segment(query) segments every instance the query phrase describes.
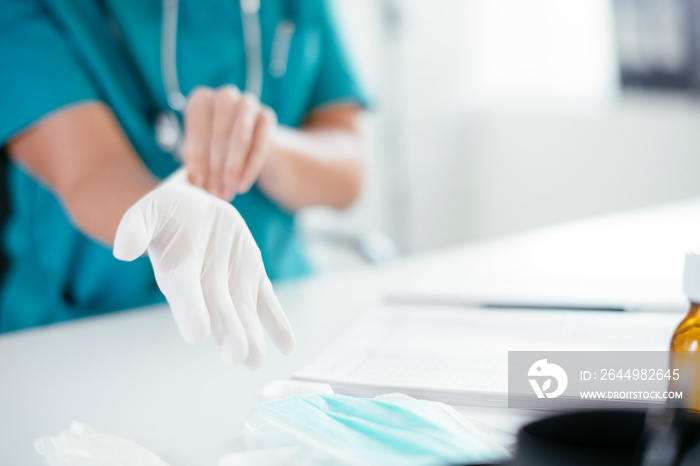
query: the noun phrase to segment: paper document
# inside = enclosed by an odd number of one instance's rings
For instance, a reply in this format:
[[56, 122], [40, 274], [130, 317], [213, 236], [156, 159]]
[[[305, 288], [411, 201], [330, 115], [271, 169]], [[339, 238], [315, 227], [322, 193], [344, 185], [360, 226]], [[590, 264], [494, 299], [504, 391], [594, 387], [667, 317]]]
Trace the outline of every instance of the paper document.
[[513, 310], [466, 308], [386, 306], [361, 319], [340, 339], [309, 365], [294, 375], [297, 380], [328, 382], [337, 392], [360, 396], [373, 396], [398, 390], [412, 396], [455, 404], [489, 406], [507, 406], [507, 379], [508, 351], [596, 350], [601, 351], [667, 351], [672, 332], [683, 316], [678, 314], [535, 310]]

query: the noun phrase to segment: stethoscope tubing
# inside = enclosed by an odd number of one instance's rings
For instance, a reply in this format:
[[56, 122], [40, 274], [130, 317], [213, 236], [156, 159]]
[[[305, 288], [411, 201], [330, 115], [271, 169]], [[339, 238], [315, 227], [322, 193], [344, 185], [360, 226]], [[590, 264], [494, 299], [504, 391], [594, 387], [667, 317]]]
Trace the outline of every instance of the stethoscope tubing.
[[[184, 111], [186, 104], [186, 98], [181, 91], [177, 66], [177, 38], [179, 11], [179, 0], [163, 0], [162, 9], [160, 56], [160, 66], [164, 90], [169, 111], [160, 112], [155, 121], [155, 135], [158, 144], [164, 152], [168, 152], [180, 158], [181, 147], [183, 140], [182, 130], [178, 115]], [[242, 19], [246, 66], [245, 92], [249, 93], [260, 99], [262, 92], [264, 76], [264, 71], [262, 45], [262, 36], [259, 11], [260, 7], [260, 0], [240, 0], [240, 6]], [[286, 59], [283, 67], [286, 72]], [[286, 48], [287, 53], [289, 48], [287, 43]]]

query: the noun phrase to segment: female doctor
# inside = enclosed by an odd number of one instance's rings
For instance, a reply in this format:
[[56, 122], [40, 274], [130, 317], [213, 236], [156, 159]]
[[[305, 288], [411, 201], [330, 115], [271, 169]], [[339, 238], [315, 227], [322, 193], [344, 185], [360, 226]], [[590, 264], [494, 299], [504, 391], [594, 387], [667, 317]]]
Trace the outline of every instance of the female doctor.
[[2, 244], [5, 260], [0, 297], [0, 333], [94, 314], [156, 303], [167, 297], [177, 327], [186, 342], [198, 342], [213, 332], [224, 359], [257, 367], [264, 357], [263, 326], [279, 349], [289, 352], [295, 344], [292, 331], [267, 278], [295, 277], [309, 271], [294, 224], [294, 211], [313, 204], [344, 208], [356, 198], [361, 183], [363, 147], [356, 120], [365, 100], [340, 41], [329, 7], [324, 0], [171, 0], [144, 2], [117, 0], [3, 0], [0, 21], [0, 139], [6, 169], [1, 183], [10, 207], [3, 222]]

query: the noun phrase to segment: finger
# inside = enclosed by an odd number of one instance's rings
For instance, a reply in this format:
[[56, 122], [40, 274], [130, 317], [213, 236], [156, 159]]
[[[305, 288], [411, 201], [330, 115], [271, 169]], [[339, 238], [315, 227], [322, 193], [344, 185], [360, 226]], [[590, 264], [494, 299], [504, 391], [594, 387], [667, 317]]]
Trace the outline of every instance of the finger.
[[235, 364], [242, 362], [248, 357], [248, 341], [228, 290], [228, 282], [225, 270], [221, 273], [216, 272], [213, 266], [205, 267], [201, 281], [204, 297], [211, 321], [211, 328], [219, 346], [222, 359], [227, 362]]
[[195, 262], [187, 260], [180, 263], [174, 268], [169, 267], [165, 270], [158, 266], [158, 261], [154, 261], [154, 271], [158, 285], [166, 298], [177, 326], [183, 339], [189, 343], [196, 343], [206, 338], [210, 330], [210, 320], [200, 282], [200, 268]]
[[113, 248], [113, 254], [116, 259], [124, 261], [133, 261], [145, 253], [152, 240], [155, 233], [156, 224], [152, 219], [150, 213], [151, 209], [139, 202], [125, 213], [121, 220], [116, 233]]
[[187, 167], [191, 184], [201, 187], [205, 187], [209, 174], [209, 154], [212, 128], [214, 91], [210, 88], [204, 87], [198, 87], [191, 93], [186, 106], [184, 118], [185, 128], [185, 134], [183, 152], [184, 159]]
[[258, 115], [252, 139], [250, 151], [245, 165], [242, 171], [241, 180], [237, 188], [239, 193], [244, 193], [250, 190], [261, 171], [269, 155], [271, 143], [271, 134], [272, 130], [276, 124], [276, 117], [273, 111], [268, 108], [264, 108]]
[[275, 294], [270, 281], [263, 271], [260, 282], [257, 299], [258, 316], [276, 347], [282, 352], [287, 354], [292, 352], [295, 346], [295, 338], [293, 330]]
[[248, 355], [244, 362], [250, 369], [257, 369], [261, 365], [266, 353], [264, 338], [261, 325], [256, 310], [256, 301], [253, 296], [242, 296], [232, 291], [231, 296], [233, 300], [243, 329], [248, 339]]
[[259, 103], [251, 94], [244, 94], [238, 104], [229, 142], [229, 152], [227, 156], [224, 170], [223, 179], [224, 188], [226, 196], [233, 198], [236, 192], [240, 182], [241, 171], [249, 154], [259, 108]]
[[248, 286], [242, 286], [241, 280], [250, 280], [241, 269], [238, 261], [232, 254], [232, 259], [229, 265], [228, 277], [229, 287], [229, 294], [233, 302], [243, 329], [247, 337], [248, 343], [248, 356], [244, 363], [249, 367], [255, 369], [262, 363], [265, 355], [265, 349], [264, 336], [257, 312], [257, 289], [252, 289]]
[[209, 177], [207, 185], [207, 191], [216, 196], [230, 200], [234, 197], [224, 193], [223, 173], [227, 155], [230, 150], [231, 137], [234, 120], [238, 110], [238, 103], [241, 99], [240, 91], [235, 86], [226, 86], [217, 91], [214, 100], [214, 110], [212, 136], [210, 148], [209, 165]]

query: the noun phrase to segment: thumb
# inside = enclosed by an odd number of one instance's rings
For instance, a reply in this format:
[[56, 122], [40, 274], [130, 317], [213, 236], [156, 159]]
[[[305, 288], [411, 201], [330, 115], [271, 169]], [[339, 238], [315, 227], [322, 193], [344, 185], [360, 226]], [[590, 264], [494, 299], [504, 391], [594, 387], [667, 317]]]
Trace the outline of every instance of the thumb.
[[142, 202], [138, 202], [126, 212], [121, 220], [116, 233], [113, 248], [113, 254], [115, 258], [124, 261], [132, 261], [138, 258], [145, 253], [154, 235], [155, 223], [151, 210], [146, 208]]

